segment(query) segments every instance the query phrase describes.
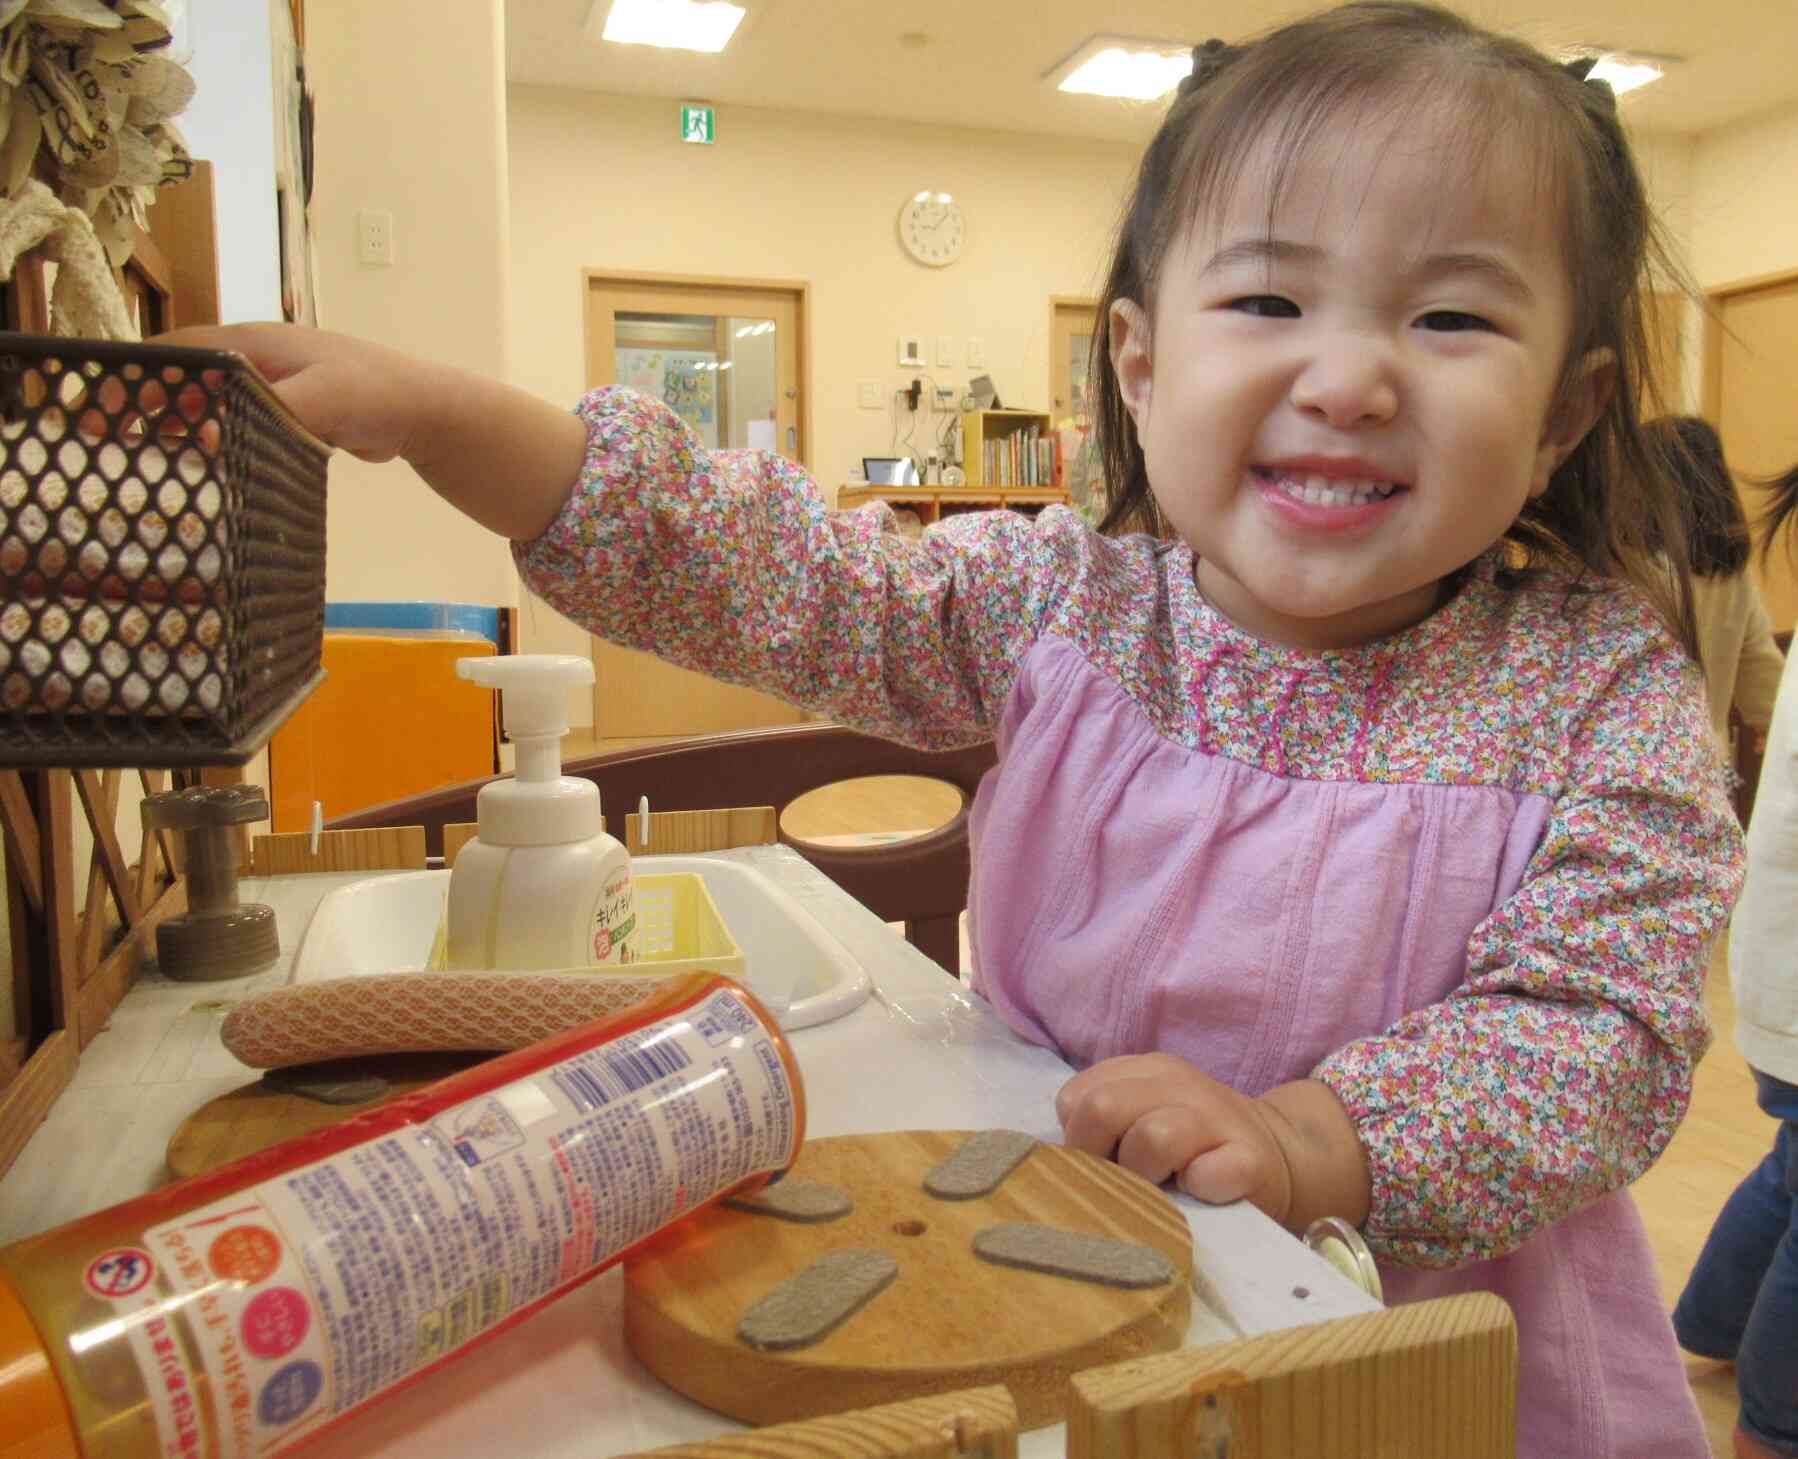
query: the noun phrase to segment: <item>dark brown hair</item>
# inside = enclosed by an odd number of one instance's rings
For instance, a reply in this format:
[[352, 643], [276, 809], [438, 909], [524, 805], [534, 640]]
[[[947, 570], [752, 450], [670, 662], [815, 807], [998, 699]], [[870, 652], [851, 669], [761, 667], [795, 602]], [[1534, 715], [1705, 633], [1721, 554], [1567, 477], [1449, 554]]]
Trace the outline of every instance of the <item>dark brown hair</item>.
[[1711, 424], [1693, 416], [1667, 416], [1649, 422], [1644, 430], [1651, 445], [1660, 453], [1667, 476], [1678, 485], [1691, 573], [1707, 577], [1740, 572], [1747, 564], [1752, 548], [1747, 518], [1725, 460], [1721, 441]]
[[[1761, 552], [1764, 560], [1789, 519], [1798, 511], [1798, 462], [1782, 475], [1759, 483], [1771, 493], [1771, 500], [1759, 523], [1762, 541]], [[1788, 553], [1793, 545], [1788, 543]]]
[[[1205, 209], [1234, 187], [1251, 147], [1272, 133], [1279, 147], [1269, 197], [1275, 201], [1295, 160], [1353, 103], [1388, 101], [1417, 109], [1451, 95], [1465, 117], [1458, 140], [1475, 167], [1485, 146], [1530, 146], [1549, 163], [1542, 202], [1561, 218], [1574, 315], [1556, 397], [1564, 397], [1591, 351], [1609, 351], [1617, 364], [1614, 389], [1597, 423], [1506, 534], [1518, 571], [1557, 566], [1575, 578], [1629, 578], [1652, 596], [1688, 650], [1694, 645], [1682, 521], [1662, 463], [1641, 434], [1641, 400], [1653, 389], [1648, 373], [1651, 260], [1672, 280], [1683, 278], [1663, 247], [1608, 87], [1584, 80], [1587, 66], [1561, 66], [1523, 43], [1489, 32], [1441, 8], [1408, 0], [1364, 0], [1300, 20], [1239, 48], [1207, 44], [1147, 150], [1121, 224], [1093, 335], [1094, 427], [1110, 503], [1100, 530], [1166, 532], [1107, 344], [1111, 306], [1131, 299], [1152, 319], [1156, 283], [1169, 250]], [[1656, 546], [1668, 546], [1673, 578], [1646, 565]]]

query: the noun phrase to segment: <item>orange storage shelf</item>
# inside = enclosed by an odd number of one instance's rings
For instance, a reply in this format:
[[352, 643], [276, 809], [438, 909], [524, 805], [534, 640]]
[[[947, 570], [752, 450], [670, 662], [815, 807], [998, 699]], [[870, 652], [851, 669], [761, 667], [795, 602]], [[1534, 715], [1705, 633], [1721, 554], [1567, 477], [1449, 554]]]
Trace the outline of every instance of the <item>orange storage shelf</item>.
[[494, 655], [494, 643], [474, 635], [451, 637], [330, 631], [324, 635], [322, 661], [328, 677], [270, 740], [270, 769], [272, 825], [276, 833], [308, 830], [314, 801], [321, 801], [325, 819], [437, 787], [494, 773], [497, 765], [493, 692], [458, 677], [455, 666], [457, 658]]

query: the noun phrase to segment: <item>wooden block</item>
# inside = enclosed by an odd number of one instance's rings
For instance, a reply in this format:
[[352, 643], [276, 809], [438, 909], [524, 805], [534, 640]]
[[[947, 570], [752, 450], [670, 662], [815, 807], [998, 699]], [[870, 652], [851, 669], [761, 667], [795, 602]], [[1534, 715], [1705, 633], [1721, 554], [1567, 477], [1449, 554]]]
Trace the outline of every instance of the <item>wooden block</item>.
[[253, 874], [261, 876], [306, 872], [330, 872], [389, 869], [422, 869], [425, 865], [425, 834], [422, 825], [320, 832], [316, 855], [311, 851], [311, 835], [303, 832], [256, 836], [253, 847]]
[[1017, 1459], [1018, 1418], [1010, 1394], [1003, 1385], [991, 1385], [760, 1429], [749, 1433], [646, 1451], [626, 1459], [785, 1459]]
[[474, 822], [448, 823], [443, 826], [444, 866], [452, 868], [457, 854], [466, 842], [475, 838], [478, 830], [478, 823]]
[[626, 848], [632, 855], [694, 853], [752, 845], [774, 844], [778, 838], [776, 812], [771, 805], [710, 810], [650, 813], [648, 839], [643, 838], [641, 814], [633, 810], [625, 817]]
[[1067, 1459], [1184, 1459], [1193, 1455], [1229, 1454], [1237, 1459], [1514, 1459], [1516, 1448], [1517, 1333], [1509, 1308], [1495, 1294], [1471, 1293], [1119, 1364], [1076, 1374], [1068, 1417]]

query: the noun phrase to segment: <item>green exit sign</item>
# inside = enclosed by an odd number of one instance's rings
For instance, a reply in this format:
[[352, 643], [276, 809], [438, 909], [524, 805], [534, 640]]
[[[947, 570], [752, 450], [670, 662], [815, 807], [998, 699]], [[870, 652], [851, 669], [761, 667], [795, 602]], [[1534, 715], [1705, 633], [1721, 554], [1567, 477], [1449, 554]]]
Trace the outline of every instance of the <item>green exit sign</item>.
[[710, 145], [716, 141], [715, 111], [712, 106], [688, 103], [681, 106], [681, 135], [684, 142]]

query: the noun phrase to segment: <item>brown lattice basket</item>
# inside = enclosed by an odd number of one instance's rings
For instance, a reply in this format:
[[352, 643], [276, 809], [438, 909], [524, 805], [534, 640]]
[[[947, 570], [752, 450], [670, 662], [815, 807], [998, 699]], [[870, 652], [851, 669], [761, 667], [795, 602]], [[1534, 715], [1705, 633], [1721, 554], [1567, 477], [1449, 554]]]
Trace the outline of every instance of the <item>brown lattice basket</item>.
[[230, 765], [249, 760], [320, 680], [324, 614], [326, 449], [290, 416], [246, 361], [229, 353], [142, 344], [114, 344], [0, 332], [0, 768]]

